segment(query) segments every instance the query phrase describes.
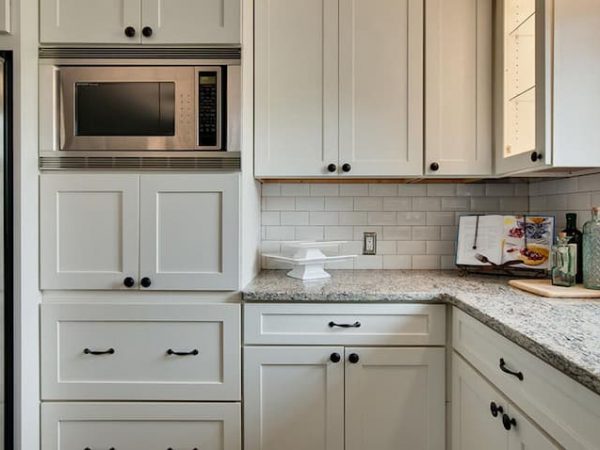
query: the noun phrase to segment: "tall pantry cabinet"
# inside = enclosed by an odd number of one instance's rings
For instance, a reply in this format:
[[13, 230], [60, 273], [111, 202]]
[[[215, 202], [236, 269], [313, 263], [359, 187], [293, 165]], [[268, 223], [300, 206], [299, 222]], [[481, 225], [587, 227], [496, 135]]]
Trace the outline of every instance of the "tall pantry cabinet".
[[423, 0], [309, 0], [302, 2], [287, 0], [274, 1], [256, 0], [255, 5], [255, 121], [256, 175], [260, 177], [374, 176], [420, 175], [422, 171]]

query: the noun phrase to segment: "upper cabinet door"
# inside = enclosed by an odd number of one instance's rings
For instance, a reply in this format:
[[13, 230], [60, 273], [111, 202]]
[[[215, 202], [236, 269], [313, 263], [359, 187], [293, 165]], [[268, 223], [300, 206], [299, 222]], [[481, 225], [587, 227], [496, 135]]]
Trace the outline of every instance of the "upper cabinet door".
[[343, 172], [350, 176], [386, 176], [421, 175], [423, 156], [423, 0], [340, 0], [340, 165], [349, 164]]
[[[337, 175], [338, 147], [338, 0], [255, 0], [255, 133], [256, 175], [262, 177], [297, 177]], [[331, 164], [335, 165], [330, 173], [327, 168]]]
[[125, 278], [138, 279], [138, 225], [139, 177], [135, 175], [73, 175], [42, 175], [40, 181], [40, 209], [41, 289], [127, 289]]
[[497, 2], [496, 19], [496, 65], [497, 69], [496, 94], [496, 173], [501, 174], [534, 169], [542, 169], [552, 162], [551, 146], [552, 138], [552, 27], [552, 2], [544, 0], [502, 0]]
[[40, 0], [40, 39], [42, 43], [53, 44], [69, 43], [90, 44], [139, 44], [141, 40], [140, 18], [141, 6], [140, 0]]
[[[244, 450], [344, 450], [344, 378], [343, 347], [318, 347], [244, 347]], [[360, 450], [378, 447], [368, 446]]]
[[427, 0], [425, 18], [426, 25], [425, 122], [425, 174], [448, 176], [490, 175], [492, 171], [492, 46], [493, 0]]
[[346, 445], [345, 450], [363, 450], [367, 449], [388, 450], [408, 449], [415, 450], [444, 450], [446, 437], [445, 430], [445, 350], [441, 348], [346, 348]]
[[240, 44], [241, 27], [240, 8], [241, 0], [142, 0], [142, 12], [141, 31], [143, 35], [142, 42], [149, 44]]
[[234, 174], [179, 175], [141, 175], [140, 223], [140, 284], [143, 289], [170, 290], [234, 290], [238, 288], [239, 222], [239, 174]]

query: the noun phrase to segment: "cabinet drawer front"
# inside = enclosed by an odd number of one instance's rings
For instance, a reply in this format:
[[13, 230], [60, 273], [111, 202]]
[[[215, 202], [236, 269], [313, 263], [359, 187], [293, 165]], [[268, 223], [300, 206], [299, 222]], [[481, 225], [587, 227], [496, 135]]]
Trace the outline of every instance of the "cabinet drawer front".
[[445, 345], [445, 305], [399, 304], [384, 305], [380, 304], [364, 305], [330, 304], [247, 304], [244, 307], [244, 339], [246, 344], [272, 344], [291, 345], [295, 344], [336, 345], [388, 345], [392, 346], [405, 345]]
[[582, 385], [547, 364], [460, 310], [453, 308], [453, 347], [459, 353], [512, 400], [521, 409], [562, 445], [570, 449], [596, 449], [600, 440], [600, 397]]
[[215, 404], [165, 403], [161, 404], [143, 403], [79, 403], [44, 403], [42, 407], [42, 450], [82, 450], [88, 448], [92, 450], [109, 449], [165, 449], [239, 450], [241, 446], [240, 431], [240, 404]]
[[42, 306], [42, 398], [49, 400], [73, 399], [216, 400], [240, 400], [240, 328], [239, 305], [75, 305], [53, 304]]

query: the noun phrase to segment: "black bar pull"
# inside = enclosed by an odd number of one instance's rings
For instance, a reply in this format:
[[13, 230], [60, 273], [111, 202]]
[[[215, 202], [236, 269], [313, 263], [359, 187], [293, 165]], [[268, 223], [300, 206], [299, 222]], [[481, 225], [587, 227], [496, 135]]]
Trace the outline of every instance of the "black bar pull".
[[[170, 447], [168, 448], [166, 449], [168, 450], [176, 450], [174, 448]], [[195, 447], [191, 450], [197, 450], [199, 449]]]
[[516, 372], [509, 369], [504, 359], [500, 357], [499, 364], [499, 368], [505, 373], [512, 375], [516, 377], [521, 381], [523, 381], [524, 377], [523, 373], [520, 371]]
[[90, 348], [85, 348], [83, 351], [84, 354], [95, 355], [104, 355], [109, 354], [111, 355], [115, 353], [115, 352], [114, 348], [109, 348], [108, 350], [100, 351], [95, 351], [88, 349]]
[[[85, 447], [87, 448], [84, 448], [84, 450], [93, 450], [89, 447]], [[110, 447], [109, 450], [116, 450], [115, 447]]]
[[357, 328], [361, 327], [361, 323], [357, 321], [355, 323], [351, 324], [340, 324], [332, 321], [328, 324], [330, 328], [338, 327], [341, 328]]
[[195, 356], [199, 354], [199, 350], [195, 349], [191, 351], [187, 352], [179, 352], [175, 351], [172, 349], [168, 349], [166, 353], [169, 355], [182, 356]]

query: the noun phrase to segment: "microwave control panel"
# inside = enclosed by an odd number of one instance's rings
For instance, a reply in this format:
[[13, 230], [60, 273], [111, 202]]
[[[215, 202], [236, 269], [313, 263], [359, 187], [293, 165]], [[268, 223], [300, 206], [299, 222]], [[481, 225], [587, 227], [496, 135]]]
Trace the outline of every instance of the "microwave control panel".
[[221, 122], [220, 112], [221, 108], [220, 87], [220, 71], [211, 70], [207, 71], [198, 71], [198, 147], [215, 147], [219, 145], [219, 137], [221, 126]]

